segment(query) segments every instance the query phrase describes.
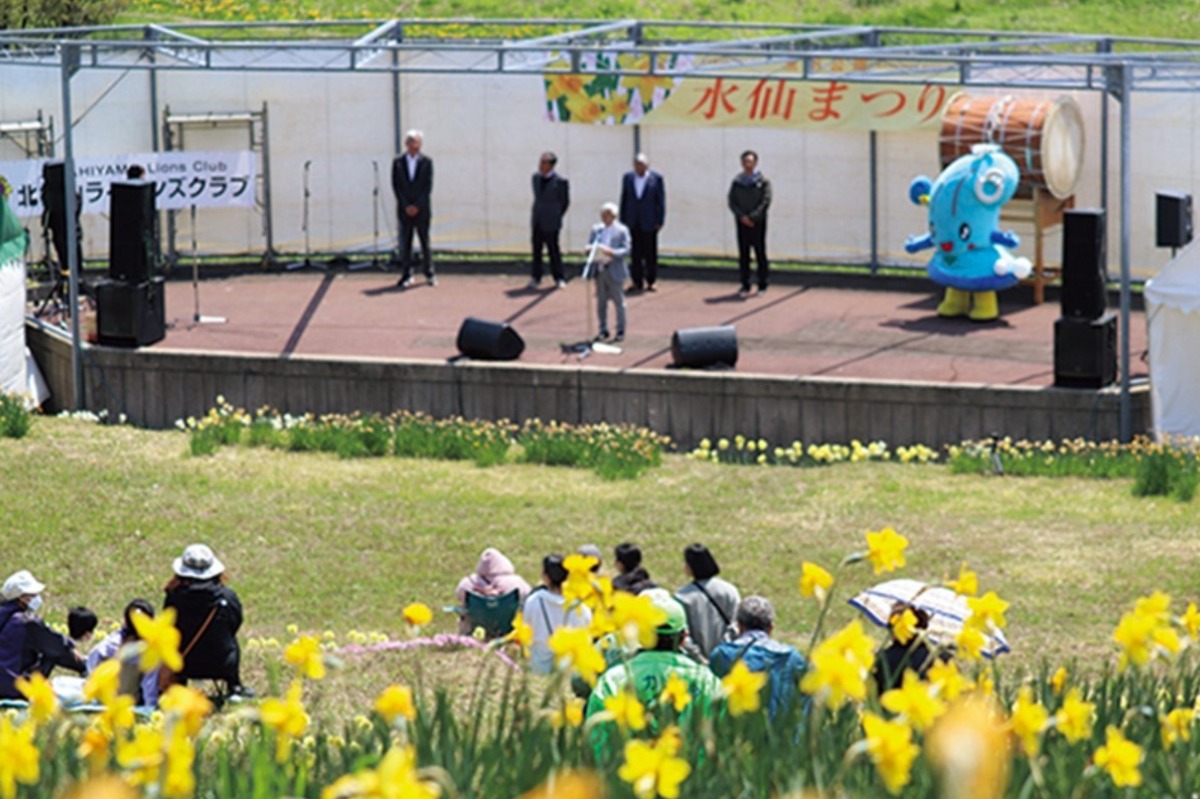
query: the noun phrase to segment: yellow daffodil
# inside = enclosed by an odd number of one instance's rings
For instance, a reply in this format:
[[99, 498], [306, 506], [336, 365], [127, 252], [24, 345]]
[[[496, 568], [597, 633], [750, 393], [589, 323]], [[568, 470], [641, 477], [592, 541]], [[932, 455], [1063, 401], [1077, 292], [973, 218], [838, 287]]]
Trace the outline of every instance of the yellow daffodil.
[[426, 605], [419, 602], [408, 604], [403, 610], [402, 614], [406, 622], [410, 627], [417, 628], [428, 625], [433, 620], [433, 614], [431, 609]]
[[[619, 56], [618, 61], [623, 70], [630, 72], [641, 72], [645, 74], [626, 74], [621, 76], [619, 83], [622, 90], [634, 90], [638, 92], [639, 101], [643, 106], [650, 107], [657, 89], [668, 91], [674, 86], [674, 78], [655, 74], [650, 74], [650, 55], [640, 55], [626, 54]], [[660, 57], [657, 62], [658, 69], [662, 69], [665, 65]]]
[[806, 561], [801, 564], [802, 572], [800, 582], [800, 592], [803, 597], [815, 598], [819, 604], [823, 604], [834, 583], [833, 575], [817, 564]]
[[552, 726], [556, 729], [560, 729], [564, 727], [580, 727], [584, 720], [586, 703], [578, 697], [572, 697], [565, 700], [561, 709], [554, 711], [551, 717]]
[[196, 784], [194, 768], [195, 748], [183, 727], [176, 727], [171, 734], [166, 750], [166, 761], [162, 782], [162, 796], [166, 799], [191, 799], [195, 791]]
[[1152, 616], [1132, 611], [1124, 614], [1113, 633], [1113, 640], [1122, 647], [1118, 668], [1122, 672], [1131, 664], [1139, 667], [1148, 664], [1155, 651], [1155, 635], [1160, 623]]
[[1066, 668], [1060, 666], [1048, 680], [1048, 683], [1052, 689], [1055, 695], [1061, 695], [1066, 685], [1069, 675]]
[[23, 695], [29, 704], [28, 715], [35, 725], [39, 726], [53, 718], [59, 706], [58, 700], [50, 683], [41, 672], [35, 671], [30, 678], [18, 677], [13, 684], [16, 690]]
[[919, 747], [912, 742], [912, 729], [906, 724], [886, 720], [869, 711], [863, 713], [862, 720], [865, 749], [875, 766], [889, 793], [897, 795], [910, 780], [912, 764], [920, 752]]
[[912, 609], [906, 607], [901, 612], [893, 614], [890, 620], [890, 626], [891, 632], [896, 641], [905, 646], [916, 636], [917, 632], [918, 619]]
[[987, 625], [993, 625], [997, 628], [1002, 629], [1006, 626], [1005, 610], [1009, 607], [1009, 603], [999, 598], [995, 593], [990, 591], [981, 597], [967, 597], [967, 604], [972, 613], [968, 623], [974, 624], [983, 630], [988, 629]]
[[584, 93], [566, 95], [566, 107], [572, 120], [576, 120], [582, 123], [593, 123], [603, 118], [605, 110], [601, 97], [591, 95]]
[[653, 648], [657, 640], [656, 628], [667, 620], [667, 615], [664, 611], [654, 606], [651, 597], [644, 595], [635, 595], [622, 591], [617, 591], [612, 594], [612, 622], [615, 628], [621, 632], [623, 640], [628, 646], [649, 649]]
[[320, 680], [325, 676], [326, 670], [321, 642], [314, 636], [308, 635], [300, 637], [290, 644], [284, 651], [284, 658], [287, 663], [296, 667], [298, 675], [315, 680]]
[[922, 681], [916, 673], [910, 670], [906, 670], [900, 687], [885, 692], [880, 698], [880, 702], [883, 707], [893, 713], [904, 718], [917, 731], [927, 730], [939, 716], [945, 712], [946, 704], [930, 692], [931, 685]]
[[509, 634], [505, 637], [505, 641], [518, 644], [523, 654], [528, 655], [529, 649], [533, 641], [533, 628], [524, 620], [522, 612], [518, 611], [514, 617], [513, 622], [513, 627]]
[[537, 788], [521, 795], [518, 799], [600, 799], [606, 795], [605, 787], [602, 779], [596, 773], [570, 770], [551, 774], [547, 781]]
[[1168, 622], [1171, 599], [1170, 595], [1160, 591], [1155, 591], [1151, 595], [1136, 599], [1134, 613], [1153, 618], [1160, 623]]
[[552, 77], [546, 77], [546, 96], [548, 100], [553, 102], [561, 97], [568, 95], [582, 93], [588, 76], [581, 74], [557, 74]]
[[982, 650], [987, 644], [987, 638], [977, 627], [971, 624], [966, 624], [955, 638], [955, 650], [957, 655], [965, 660], [976, 661], [982, 657]]
[[213, 712], [213, 704], [204, 694], [182, 685], [173, 685], [160, 697], [159, 707], [166, 715], [176, 717], [190, 736], [198, 735], [205, 720]]
[[606, 664], [603, 656], [594, 646], [587, 629], [581, 628], [560, 627], [553, 633], [548, 641], [548, 646], [555, 657], [556, 666], [561, 669], [573, 668], [589, 685], [594, 686], [599, 674], [604, 671]]
[[889, 526], [877, 532], [867, 531], [866, 538], [868, 548], [867, 557], [873, 566], [875, 575], [893, 571], [905, 565], [905, 550], [908, 545], [908, 540]]
[[1189, 742], [1191, 737], [1191, 728], [1195, 721], [1196, 711], [1192, 708], [1178, 708], [1169, 712], [1161, 719], [1160, 726], [1161, 737], [1164, 750], [1169, 750], [1177, 741]]
[[753, 672], [739, 659], [721, 682], [728, 709], [732, 715], [737, 716], [758, 711], [761, 706], [761, 692], [768, 680], [768, 674]]
[[647, 722], [644, 707], [631, 690], [623, 690], [604, 700], [604, 707], [607, 712], [612, 715], [613, 720], [623, 729], [637, 731], [645, 729]]
[[562, 586], [563, 596], [568, 604], [575, 602], [583, 604], [594, 610], [601, 607], [608, 607], [612, 596], [611, 579], [597, 577], [591, 570], [597, 563], [595, 557], [573, 554], [565, 558], [563, 564], [568, 576]]
[[89, 701], [107, 704], [118, 694], [121, 665], [117, 659], [110, 659], [101, 662], [92, 672], [84, 683], [83, 692], [84, 698]]
[[624, 752], [625, 760], [618, 772], [619, 778], [631, 785], [637, 799], [652, 799], [657, 796], [666, 799], [677, 799], [680, 792], [679, 786], [691, 772], [691, 766], [684, 760], [675, 756], [678, 752], [679, 740], [678, 732], [672, 728], [668, 730], [653, 744], [640, 740], [631, 740], [626, 743]]
[[974, 687], [973, 683], [962, 676], [955, 660], [948, 660], [936, 659], [929, 669], [926, 676], [931, 687], [935, 689], [939, 698], [947, 702], [954, 702], [963, 694]]
[[101, 725], [94, 723], [87, 728], [81, 737], [77, 752], [78, 756], [87, 761], [90, 774], [97, 775], [103, 772], [108, 766], [111, 753], [112, 736]]
[[659, 698], [660, 703], [672, 705], [677, 713], [681, 713], [692, 700], [692, 697], [687, 682], [673, 670], [669, 675], [663, 690]]
[[967, 564], [963, 563], [960, 568], [958, 579], [946, 581], [946, 585], [957, 594], [968, 597], [974, 597], [978, 591], [978, 581], [977, 574], [968, 568]]
[[116, 760], [133, 786], [148, 786], [158, 784], [159, 768], [164, 759], [162, 733], [159, 728], [149, 725], [139, 725], [133, 731], [132, 737], [117, 739]]
[[1017, 698], [1013, 706], [1010, 721], [1010, 726], [1014, 735], [1020, 743], [1022, 749], [1029, 758], [1036, 757], [1040, 747], [1040, 737], [1049, 720], [1049, 714], [1045, 707], [1035, 700], [1031, 688], [1027, 684], [1019, 689]]
[[89, 779], [74, 786], [61, 795], [59, 799], [139, 799], [138, 793], [124, 780], [114, 775], [101, 775]]
[[11, 719], [6, 715], [0, 715], [0, 799], [14, 799], [18, 783], [28, 785], [37, 784], [40, 775], [39, 764], [39, 752], [33, 741], [35, 730], [33, 724], [28, 723], [14, 728]]
[[1117, 727], [1110, 725], [1106, 731], [1106, 743], [1094, 752], [1093, 761], [1096, 766], [1108, 773], [1116, 787], [1138, 787], [1142, 782], [1140, 767], [1143, 753], [1141, 747], [1135, 743], [1126, 739]]
[[144, 672], [152, 671], [161, 664], [171, 671], [180, 671], [184, 665], [179, 649], [181, 634], [175, 625], [176, 613], [175, 608], [167, 608], [154, 618], [136, 610], [131, 615], [131, 620], [143, 647], [138, 667]]
[[820, 642], [813, 650], [809, 668], [801, 682], [801, 690], [834, 709], [840, 708], [848, 699], [859, 703], [867, 697], [867, 687], [866, 678], [874, 661], [874, 648], [870, 638], [864, 633], [860, 621], [856, 619], [837, 633]]
[[1083, 701], [1081, 692], [1078, 687], [1072, 687], [1064, 698], [1062, 705], [1054, 719], [1055, 726], [1069, 743], [1075, 743], [1082, 740], [1090, 739], [1095, 718], [1095, 704]]
[[115, 735], [118, 731], [130, 729], [134, 725], [135, 719], [133, 697], [125, 695], [116, 695], [104, 704], [104, 710], [96, 717], [96, 723], [111, 736]]
[[433, 784], [421, 779], [416, 768], [416, 757], [414, 749], [410, 746], [401, 747], [393, 746], [385, 755], [376, 769], [379, 781], [380, 790], [378, 796], [382, 799], [436, 799], [440, 794], [440, 790]]
[[281, 699], [272, 697], [263, 701], [260, 707], [259, 716], [263, 725], [275, 732], [276, 738], [276, 761], [282, 763], [287, 760], [291, 750], [292, 741], [304, 733], [309, 723], [309, 717], [301, 701], [302, 683], [296, 679], [291, 685], [285, 697]]
[[391, 685], [383, 691], [375, 701], [374, 709], [389, 725], [394, 723], [398, 717], [402, 717], [411, 722], [416, 718], [416, 708], [411, 688], [407, 686]]
[[942, 799], [998, 799], [1005, 794], [1009, 778], [1010, 742], [1008, 731], [993, 702], [976, 695], [969, 695], [954, 704], [938, 720], [926, 737], [926, 751], [930, 763], [938, 774]]

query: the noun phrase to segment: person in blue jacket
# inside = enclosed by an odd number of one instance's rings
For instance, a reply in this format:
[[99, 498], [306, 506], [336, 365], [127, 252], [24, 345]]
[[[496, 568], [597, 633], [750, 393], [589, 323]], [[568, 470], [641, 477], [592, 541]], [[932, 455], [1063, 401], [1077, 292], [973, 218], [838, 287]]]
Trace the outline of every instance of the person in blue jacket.
[[808, 667], [804, 657], [793, 647], [770, 638], [775, 625], [775, 612], [771, 602], [760, 596], [748, 596], [738, 604], [735, 614], [738, 637], [721, 643], [711, 652], [709, 666], [718, 677], [723, 677], [731, 671], [735, 663], [741, 660], [751, 672], [768, 674], [769, 699], [767, 704], [769, 716], [773, 718], [790, 707], [798, 689], [798, 683]]

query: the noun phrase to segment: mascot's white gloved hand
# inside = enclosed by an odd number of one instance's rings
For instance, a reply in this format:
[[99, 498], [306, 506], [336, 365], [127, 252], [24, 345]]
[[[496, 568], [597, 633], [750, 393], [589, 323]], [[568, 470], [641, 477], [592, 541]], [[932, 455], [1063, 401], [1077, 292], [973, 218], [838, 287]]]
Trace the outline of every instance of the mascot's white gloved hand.
[[1032, 272], [1032, 265], [1029, 259], [1024, 257], [1014, 257], [1005, 251], [1001, 250], [994, 267], [994, 272], [998, 275], [1013, 275], [1020, 279], [1026, 279]]

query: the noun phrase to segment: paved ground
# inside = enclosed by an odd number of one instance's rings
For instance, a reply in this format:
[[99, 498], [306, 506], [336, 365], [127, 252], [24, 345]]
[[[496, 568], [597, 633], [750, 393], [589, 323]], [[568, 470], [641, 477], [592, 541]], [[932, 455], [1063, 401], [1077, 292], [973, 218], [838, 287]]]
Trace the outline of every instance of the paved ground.
[[[631, 369], [670, 365], [669, 338], [675, 329], [718, 324], [736, 324], [740, 354], [737, 372], [746, 373], [1043, 386], [1053, 383], [1053, 323], [1060, 313], [1057, 303], [1029, 306], [1015, 296], [1003, 304], [1001, 320], [985, 324], [938, 319], [933, 284], [928, 294], [804, 285], [775, 285], [764, 295], [740, 300], [732, 274], [729, 282], [661, 280], [659, 291], [630, 297], [627, 338], [620, 354], [593, 354], [582, 362], [587, 367]], [[167, 320], [172, 326], [159, 348], [359, 357], [444, 359], [456, 356], [455, 336], [465, 316], [510, 322], [527, 342], [523, 363], [579, 364], [577, 355], [562, 353], [561, 344], [584, 340], [597, 324], [583, 284], [575, 280], [564, 290], [525, 291], [526, 279], [513, 275], [448, 274], [439, 277], [440, 285], [397, 289], [395, 274], [374, 272], [328, 274], [310, 272], [281, 275], [255, 275], [205, 281], [199, 286], [201, 313], [227, 317], [227, 324], [194, 324], [194, 293], [190, 282], [169, 282], [167, 289]], [[1141, 312], [1131, 322], [1135, 375], [1144, 373], [1145, 325]]]

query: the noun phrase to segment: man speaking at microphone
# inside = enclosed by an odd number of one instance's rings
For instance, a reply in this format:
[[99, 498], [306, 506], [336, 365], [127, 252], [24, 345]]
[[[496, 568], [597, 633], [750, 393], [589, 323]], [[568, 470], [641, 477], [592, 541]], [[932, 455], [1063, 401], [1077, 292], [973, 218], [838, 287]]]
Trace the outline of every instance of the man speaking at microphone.
[[617, 330], [612, 340], [617, 343], [624, 339], [626, 327], [626, 311], [624, 281], [628, 279], [628, 272], [625, 260], [630, 248], [630, 232], [624, 225], [617, 221], [618, 207], [615, 203], [607, 202], [601, 207], [600, 214], [601, 222], [593, 226], [589, 238], [589, 249], [596, 280], [599, 333], [595, 341], [603, 341], [609, 338], [607, 306], [610, 301], [615, 305]]

